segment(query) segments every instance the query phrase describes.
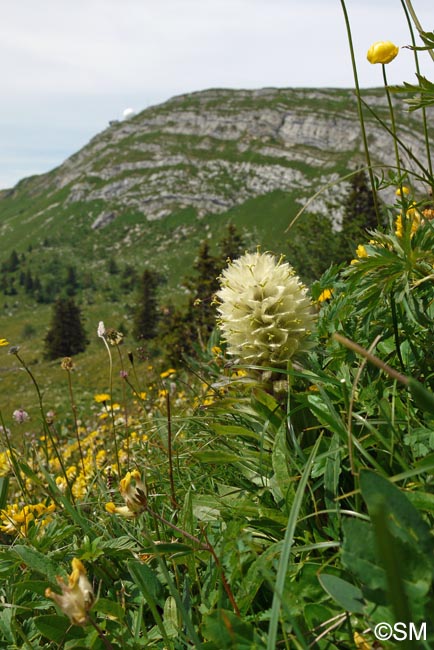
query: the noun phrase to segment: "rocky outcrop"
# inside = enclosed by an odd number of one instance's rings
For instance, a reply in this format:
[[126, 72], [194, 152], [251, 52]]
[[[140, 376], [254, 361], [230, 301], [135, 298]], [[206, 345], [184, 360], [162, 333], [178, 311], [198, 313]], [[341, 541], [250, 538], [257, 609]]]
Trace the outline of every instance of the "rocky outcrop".
[[[85, 147], [66, 161], [47, 178], [42, 177], [30, 191], [37, 192], [37, 187], [68, 190], [64, 205], [89, 204], [90, 227], [96, 231], [106, 226], [127, 210], [132, 210], [148, 221], [160, 219], [182, 208], [193, 207], [200, 218], [227, 210], [251, 198], [279, 190], [296, 192], [296, 201], [301, 202], [312, 195], [313, 179], [326, 185], [350, 169], [365, 164], [354, 93], [349, 90], [269, 89], [256, 90], [210, 90], [176, 97], [159, 106], [149, 108], [126, 121], [112, 123]], [[371, 154], [377, 165], [394, 165], [393, 139], [372, 115], [367, 114], [366, 124]], [[397, 108], [400, 136], [414, 155], [423, 161], [425, 157], [419, 115]], [[366, 92], [367, 101], [381, 119], [389, 121], [387, 102], [381, 89]], [[316, 201], [316, 210], [324, 210], [325, 201]], [[408, 163], [408, 153], [401, 148], [402, 159]]]

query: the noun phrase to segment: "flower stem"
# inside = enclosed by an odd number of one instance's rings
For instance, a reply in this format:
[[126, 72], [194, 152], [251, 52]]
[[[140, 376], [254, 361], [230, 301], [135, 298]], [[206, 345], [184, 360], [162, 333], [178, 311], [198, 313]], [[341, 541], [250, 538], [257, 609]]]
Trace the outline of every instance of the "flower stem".
[[358, 115], [360, 124], [364, 149], [373, 197], [374, 205], [379, 227], [381, 224], [381, 218], [378, 201], [375, 179], [373, 173], [364, 119], [362, 107], [361, 93], [359, 83], [352, 38], [351, 28], [347, 11], [345, 1], [341, 0], [341, 4], [344, 16], [348, 39], [355, 86], [355, 92], [357, 100]]
[[401, 187], [401, 195], [403, 195], [402, 191], [401, 174], [401, 167], [399, 155], [398, 145], [396, 135], [396, 127], [395, 116], [392, 102], [387, 80], [386, 69], [385, 64], [382, 64], [382, 72], [384, 84], [385, 89], [389, 108], [391, 120], [391, 127], [396, 159], [397, 169], [399, 180]]
[[78, 447], [81, 460], [83, 476], [85, 476], [85, 470], [84, 457], [81, 445], [79, 434], [77, 416], [77, 408], [74, 399], [73, 394], [71, 374], [71, 370], [67, 370], [68, 379], [68, 383], [69, 393], [74, 422], [74, 426], [77, 442]]
[[100, 335], [104, 343], [108, 353], [109, 359], [109, 382], [110, 404], [110, 411], [114, 444], [115, 449], [116, 461], [117, 469], [119, 478], [121, 476], [121, 472], [120, 468], [118, 447], [117, 442], [116, 430], [113, 407], [113, 362], [111, 353], [110, 348], [106, 339], [105, 335]]
[[[423, 127], [429, 173], [431, 182], [431, 187], [434, 195], [434, 187], [433, 170], [431, 153], [430, 148], [430, 141], [428, 131], [427, 115], [425, 106], [421, 106]], [[416, 71], [418, 78], [420, 77], [420, 70], [418, 54], [416, 48], [416, 42], [413, 28], [408, 9], [406, 5], [405, 0], [401, 0], [401, 2], [407, 21], [411, 37], [414, 55]]]

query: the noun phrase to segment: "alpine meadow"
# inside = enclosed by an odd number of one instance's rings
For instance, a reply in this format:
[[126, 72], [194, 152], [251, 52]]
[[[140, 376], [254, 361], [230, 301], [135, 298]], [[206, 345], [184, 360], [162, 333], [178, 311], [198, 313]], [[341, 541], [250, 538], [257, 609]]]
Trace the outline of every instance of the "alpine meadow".
[[[367, 60], [378, 69], [379, 88], [360, 89], [350, 20], [342, 0], [355, 88], [264, 88], [256, 90], [211, 89], [180, 95], [111, 124], [60, 166], [0, 192], [0, 396], [0, 650], [294, 650], [428, 650], [434, 646], [434, 193], [433, 152], [434, 83], [420, 73], [420, 58], [434, 61], [434, 32], [424, 31], [410, 0], [399, 0], [409, 41], [398, 45], [387, 40], [366, 44]], [[409, 47], [414, 57], [415, 79], [398, 86], [388, 84], [388, 66], [400, 66], [400, 48]]]

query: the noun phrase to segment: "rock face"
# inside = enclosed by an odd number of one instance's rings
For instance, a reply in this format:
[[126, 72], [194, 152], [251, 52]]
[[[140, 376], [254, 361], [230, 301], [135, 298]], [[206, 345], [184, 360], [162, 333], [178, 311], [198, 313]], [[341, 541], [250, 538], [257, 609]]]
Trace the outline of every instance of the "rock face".
[[[210, 90], [176, 97], [161, 105], [147, 109], [124, 122], [115, 121], [81, 150], [48, 175], [37, 177], [27, 189], [33, 195], [47, 191], [54, 194], [62, 188], [67, 193], [62, 205], [72, 208], [79, 203], [89, 206], [89, 225], [94, 231], [104, 228], [124, 212], [129, 211], [148, 221], [159, 220], [182, 208], [193, 207], [199, 218], [225, 211], [252, 198], [277, 190], [296, 192], [296, 201], [302, 203], [322, 184], [326, 184], [349, 170], [365, 164], [354, 91], [333, 89], [314, 90], [265, 88], [261, 90]], [[379, 165], [394, 165], [395, 156], [392, 138], [371, 115], [367, 114], [366, 126], [372, 159]], [[416, 157], [423, 161], [425, 157], [419, 115], [397, 106], [397, 119], [401, 139]], [[365, 92], [367, 102], [384, 121], [390, 122], [383, 90]], [[402, 149], [402, 158], [408, 162], [408, 154]], [[315, 208], [322, 210], [320, 201]], [[22, 182], [13, 192], [18, 192]]]

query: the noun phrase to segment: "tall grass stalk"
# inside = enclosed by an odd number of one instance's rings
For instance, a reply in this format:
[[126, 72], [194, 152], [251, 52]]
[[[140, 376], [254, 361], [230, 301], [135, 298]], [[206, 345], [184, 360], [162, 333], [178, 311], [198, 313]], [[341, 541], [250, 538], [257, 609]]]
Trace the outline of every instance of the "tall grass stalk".
[[[321, 440], [320, 436], [314, 446], [305, 465], [294, 499], [291, 509], [287, 525], [275, 583], [271, 610], [267, 644], [267, 650], [275, 650], [277, 641], [277, 632], [284, 589], [291, 549], [294, 541], [294, 536], [299, 514], [302, 504], [309, 477], [312, 469], [312, 465], [317, 453]], [[298, 639], [302, 645], [303, 648], [307, 650], [308, 646], [295, 625], [294, 628]]]
[[[422, 114], [423, 129], [425, 142], [426, 152], [430, 178], [432, 179], [432, 189], [434, 193], [433, 169], [431, 153], [430, 140], [428, 130], [427, 114], [425, 106], [422, 106], [421, 110]], [[421, 73], [420, 69], [418, 53], [416, 49], [416, 41], [412, 23], [406, 2], [405, 0], [401, 0], [401, 4], [403, 8], [406, 18], [411, 38], [413, 49], [416, 72], [419, 79]]]
[[358, 77], [357, 67], [354, 50], [351, 27], [346, 6], [345, 1], [341, 0], [341, 4], [344, 16], [348, 40], [349, 44], [352, 67], [355, 86], [355, 90], [357, 102], [358, 114], [367, 166], [371, 187], [376, 215], [379, 227], [381, 224], [381, 217], [379, 208], [377, 192], [367, 137], [363, 112], [360, 87]]

